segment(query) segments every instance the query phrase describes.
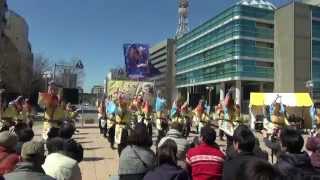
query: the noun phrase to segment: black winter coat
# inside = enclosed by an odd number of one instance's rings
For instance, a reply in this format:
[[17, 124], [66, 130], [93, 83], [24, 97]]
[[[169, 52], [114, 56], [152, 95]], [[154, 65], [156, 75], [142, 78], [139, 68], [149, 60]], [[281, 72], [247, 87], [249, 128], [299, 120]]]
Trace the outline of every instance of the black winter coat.
[[187, 172], [177, 166], [167, 164], [163, 164], [152, 171], [148, 172], [144, 178], [144, 180], [186, 180], [190, 179]]
[[305, 152], [298, 154], [286, 153], [282, 153], [279, 155], [277, 164], [275, 165], [281, 172], [286, 178], [288, 180], [299, 180], [310, 179], [311, 177], [315, 177], [317, 176], [320, 180], [320, 175], [315, 168], [311, 165], [311, 161], [309, 155]]

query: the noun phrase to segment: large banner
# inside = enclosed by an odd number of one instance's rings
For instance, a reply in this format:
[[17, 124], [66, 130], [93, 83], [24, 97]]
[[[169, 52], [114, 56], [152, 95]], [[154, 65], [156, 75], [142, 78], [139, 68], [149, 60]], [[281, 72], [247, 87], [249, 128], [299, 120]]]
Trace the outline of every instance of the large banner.
[[135, 96], [139, 95], [143, 96], [143, 97], [145, 101], [149, 101], [150, 103], [154, 101], [155, 94], [154, 83], [152, 82], [132, 81], [110, 80], [112, 81], [108, 81], [107, 89], [108, 95], [108, 96], [112, 95], [111, 96], [115, 97], [119, 94], [124, 94], [128, 96], [130, 97], [128, 98], [132, 98]]
[[150, 62], [149, 57], [149, 46], [145, 44], [140, 44], [137, 43], [133, 44], [125, 44], [124, 47], [124, 54], [125, 58], [126, 70], [128, 77], [133, 80], [142, 80], [146, 78], [152, 77], [160, 73], [160, 71], [154, 67], [153, 66]]

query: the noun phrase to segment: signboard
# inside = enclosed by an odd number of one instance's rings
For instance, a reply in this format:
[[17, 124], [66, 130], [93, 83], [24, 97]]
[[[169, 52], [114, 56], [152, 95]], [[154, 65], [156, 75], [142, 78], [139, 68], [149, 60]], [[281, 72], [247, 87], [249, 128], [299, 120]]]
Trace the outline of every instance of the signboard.
[[125, 94], [131, 98], [132, 98], [137, 95], [142, 95], [144, 99], [144, 100], [148, 100], [149, 102], [153, 102], [153, 97], [155, 97], [154, 82], [132, 81], [112, 80], [108, 82], [107, 88], [108, 96], [111, 96], [116, 97], [118, 93], [119, 94]]
[[130, 79], [135, 80], [141, 80], [152, 77], [156, 75], [160, 74], [160, 71], [153, 66], [150, 62], [149, 57], [149, 46], [145, 44], [133, 43], [135, 44], [124, 44], [124, 51], [126, 70], [127, 74]]
[[126, 68], [127, 73], [130, 79], [144, 79], [149, 73], [149, 46], [144, 44], [139, 44], [135, 43], [137, 44], [125, 44], [124, 47], [124, 52]]

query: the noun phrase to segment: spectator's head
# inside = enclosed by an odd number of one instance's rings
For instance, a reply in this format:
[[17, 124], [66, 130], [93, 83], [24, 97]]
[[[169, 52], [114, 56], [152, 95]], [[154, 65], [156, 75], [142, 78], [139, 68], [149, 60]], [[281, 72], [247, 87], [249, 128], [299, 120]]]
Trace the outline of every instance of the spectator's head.
[[51, 138], [59, 137], [59, 128], [50, 128], [49, 132], [47, 133], [48, 137], [48, 139], [53, 139]]
[[26, 162], [31, 162], [37, 167], [41, 167], [41, 166], [44, 162], [45, 158], [45, 154], [44, 144], [40, 142], [33, 141], [29, 141], [29, 142], [24, 143], [22, 147], [21, 156], [22, 160]]
[[282, 180], [284, 179], [282, 175], [278, 169], [266, 161], [260, 160], [253, 160], [248, 163], [243, 164], [239, 169], [238, 173], [237, 171], [237, 176], [236, 180]]
[[182, 130], [183, 128], [181, 123], [174, 121], [176, 122], [172, 122], [171, 127], [171, 129], [174, 129], [180, 132], [182, 132]]
[[49, 139], [47, 140], [46, 145], [48, 151], [48, 155], [49, 154], [57, 152], [64, 150], [63, 149], [64, 140], [63, 139], [59, 137], [54, 137], [56, 138]]
[[200, 134], [200, 138], [201, 142], [209, 145], [214, 145], [215, 143], [216, 137], [216, 133], [214, 129], [208, 125], [204, 127], [201, 130]]
[[68, 139], [70, 140], [65, 140], [63, 144], [63, 153], [73, 159], [79, 162], [81, 162], [83, 159], [83, 150], [84, 152], [82, 145], [78, 143], [74, 140], [72, 139]]
[[157, 155], [157, 160], [158, 166], [162, 165], [163, 164], [177, 165], [177, 145], [173, 140], [169, 139], [168, 139], [158, 148]]
[[242, 152], [253, 152], [255, 145], [256, 138], [255, 137], [251, 130], [246, 126], [244, 125], [239, 125], [234, 132], [233, 137], [233, 142], [235, 150], [239, 153]]
[[12, 133], [11, 133], [8, 131], [4, 131], [0, 133], [0, 146], [4, 147], [11, 151], [14, 151], [16, 147], [18, 139], [16, 135]]
[[138, 123], [135, 127], [134, 129], [130, 135], [128, 139], [128, 144], [130, 145], [134, 145], [144, 147], [151, 147], [152, 145], [152, 138], [148, 135], [148, 131], [146, 125], [143, 123]]
[[33, 132], [32, 128], [26, 128], [21, 130], [17, 133], [18, 139], [18, 141], [23, 142], [27, 142], [32, 140], [34, 136], [34, 132]]
[[300, 132], [294, 129], [290, 128], [284, 128], [280, 133], [280, 144], [283, 151], [296, 154], [301, 152], [302, 149], [304, 144], [304, 140]]
[[59, 133], [59, 137], [60, 137], [64, 139], [72, 139], [70, 138], [74, 135], [75, 129], [73, 125], [69, 123], [66, 123], [60, 128]]

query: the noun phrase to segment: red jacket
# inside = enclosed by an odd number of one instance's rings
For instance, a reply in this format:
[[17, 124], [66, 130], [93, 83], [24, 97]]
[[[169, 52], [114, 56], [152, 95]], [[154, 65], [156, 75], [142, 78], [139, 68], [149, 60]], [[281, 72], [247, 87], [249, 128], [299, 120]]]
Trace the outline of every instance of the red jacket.
[[192, 173], [192, 179], [195, 180], [221, 180], [222, 175], [223, 171], [223, 164], [225, 157], [225, 155], [217, 148], [210, 146], [206, 144], [200, 144], [200, 145], [196, 147], [189, 150], [187, 154], [186, 161]]
[[10, 151], [9, 151], [4, 147], [0, 146], [0, 176], [1, 176], [14, 170], [16, 165], [20, 160], [19, 155], [16, 154]]

